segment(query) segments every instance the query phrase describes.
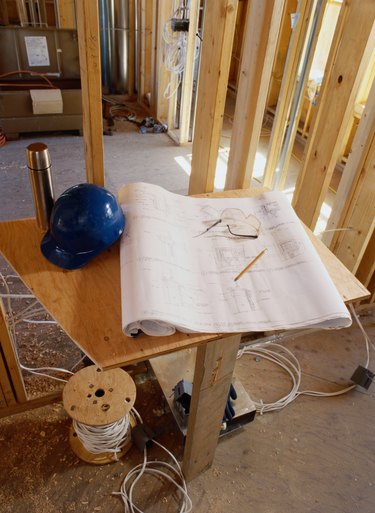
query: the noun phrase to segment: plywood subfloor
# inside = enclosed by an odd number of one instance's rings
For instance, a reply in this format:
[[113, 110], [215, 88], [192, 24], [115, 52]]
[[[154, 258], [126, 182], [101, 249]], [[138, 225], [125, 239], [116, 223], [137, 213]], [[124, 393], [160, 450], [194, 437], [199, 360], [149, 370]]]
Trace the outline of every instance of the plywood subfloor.
[[[375, 501], [375, 436], [374, 432], [375, 410], [375, 384], [369, 391], [357, 390], [346, 395], [332, 398], [301, 397], [281, 411], [257, 416], [255, 420], [244, 428], [221, 439], [212, 468], [188, 485], [196, 513], [214, 513], [253, 511], [260, 513], [355, 513], [373, 513]], [[60, 404], [0, 420], [0, 477], [0, 513], [44, 513], [86, 512], [119, 513], [123, 511], [121, 500], [111, 492], [118, 491], [126, 472], [141, 461], [141, 456], [134, 448], [123, 461], [106, 466], [94, 467], [82, 462], [72, 453], [68, 441], [69, 419]], [[357, 327], [344, 330], [317, 333], [287, 341], [285, 345], [297, 355], [303, 368], [303, 387], [326, 391], [334, 391], [345, 385], [357, 365], [365, 361], [364, 339]], [[136, 405], [153, 428], [162, 430], [160, 440], [181, 459], [182, 453], [182, 438], [151, 371], [136, 376], [138, 395]], [[271, 402], [289, 391], [290, 383], [284, 372], [265, 361], [246, 356], [237, 362], [236, 373], [253, 398]], [[136, 496], [145, 511], [157, 513], [177, 511], [173, 490], [155, 481], [147, 480], [140, 484]], [[375, 311], [363, 312], [362, 319], [370, 336], [375, 336]], [[149, 457], [160, 456], [159, 452], [152, 448]]]

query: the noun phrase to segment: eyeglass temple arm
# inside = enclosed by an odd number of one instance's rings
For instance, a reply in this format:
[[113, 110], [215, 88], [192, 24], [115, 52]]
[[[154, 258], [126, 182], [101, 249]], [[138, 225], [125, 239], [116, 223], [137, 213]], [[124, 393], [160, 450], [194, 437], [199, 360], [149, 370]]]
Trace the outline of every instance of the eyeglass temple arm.
[[228, 232], [229, 231], [231, 235], [244, 238], [257, 239], [259, 235], [258, 234], [254, 235], [243, 235], [237, 234], [231, 231], [230, 227], [227, 223]]

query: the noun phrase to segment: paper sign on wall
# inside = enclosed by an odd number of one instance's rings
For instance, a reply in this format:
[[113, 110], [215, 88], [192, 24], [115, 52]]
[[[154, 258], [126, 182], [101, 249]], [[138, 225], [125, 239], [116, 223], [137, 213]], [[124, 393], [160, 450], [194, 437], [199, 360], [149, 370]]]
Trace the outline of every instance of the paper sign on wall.
[[49, 66], [50, 64], [48, 49], [47, 40], [46, 36], [25, 36], [25, 42], [28, 60], [29, 66]]

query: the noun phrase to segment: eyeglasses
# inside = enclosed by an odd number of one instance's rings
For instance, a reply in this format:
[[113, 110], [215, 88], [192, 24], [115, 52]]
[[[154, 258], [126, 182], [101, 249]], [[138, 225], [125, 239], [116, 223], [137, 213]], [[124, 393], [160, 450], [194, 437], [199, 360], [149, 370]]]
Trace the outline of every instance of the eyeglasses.
[[254, 239], [258, 238], [260, 230], [261, 224], [258, 218], [252, 214], [246, 216], [242, 210], [233, 208], [229, 208], [224, 210], [223, 210], [219, 219], [213, 222], [209, 221], [211, 224], [205, 230], [194, 237], [198, 237], [208, 232], [215, 227], [225, 226], [230, 234], [235, 237]]

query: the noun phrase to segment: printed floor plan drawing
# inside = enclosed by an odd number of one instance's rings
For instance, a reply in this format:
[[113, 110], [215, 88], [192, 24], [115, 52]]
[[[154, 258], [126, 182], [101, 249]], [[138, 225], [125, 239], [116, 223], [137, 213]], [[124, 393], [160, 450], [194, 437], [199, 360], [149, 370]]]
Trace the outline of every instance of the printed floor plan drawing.
[[[350, 325], [350, 315], [298, 218], [282, 193], [268, 192], [252, 198], [197, 198], [176, 195], [154, 185], [141, 183], [127, 185], [120, 189], [120, 199], [126, 218], [126, 235], [121, 239], [120, 253], [123, 312], [123, 327], [125, 334], [132, 335], [141, 330], [150, 335], [172, 334], [175, 330], [212, 333], [217, 332], [227, 333], [278, 329], [290, 329], [306, 326], [333, 328]], [[235, 277], [255, 259], [255, 264], [235, 282]], [[261, 252], [264, 257], [256, 258]]]

